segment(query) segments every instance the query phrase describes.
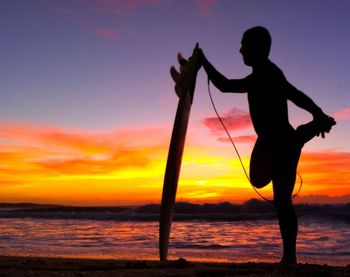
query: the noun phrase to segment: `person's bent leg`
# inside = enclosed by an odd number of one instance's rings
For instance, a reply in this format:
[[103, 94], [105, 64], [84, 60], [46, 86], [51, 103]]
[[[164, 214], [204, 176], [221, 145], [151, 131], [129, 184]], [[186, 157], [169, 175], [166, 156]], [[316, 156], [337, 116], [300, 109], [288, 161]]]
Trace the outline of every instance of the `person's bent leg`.
[[249, 173], [250, 177], [250, 181], [253, 186], [257, 188], [262, 188], [271, 182], [272, 171], [271, 168], [271, 154], [270, 147], [259, 137], [256, 142], [253, 150], [251, 155], [250, 164], [250, 171]]

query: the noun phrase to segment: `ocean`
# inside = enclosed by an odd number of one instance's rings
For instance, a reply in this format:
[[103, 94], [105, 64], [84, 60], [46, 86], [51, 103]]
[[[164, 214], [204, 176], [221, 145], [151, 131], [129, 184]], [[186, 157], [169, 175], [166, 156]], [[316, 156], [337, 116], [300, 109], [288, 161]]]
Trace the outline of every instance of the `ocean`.
[[[51, 208], [43, 207], [39, 213], [34, 213], [32, 208], [21, 209], [21, 213], [16, 213], [17, 209], [3, 208], [0, 214], [0, 255], [59, 257], [92, 258], [135, 259], [145, 259], [154, 260], [158, 259], [158, 221], [151, 217], [118, 217], [111, 211], [79, 210], [59, 207], [59, 216]], [[175, 259], [182, 258], [193, 261], [242, 262], [276, 262], [280, 260], [282, 249], [277, 220], [272, 216], [261, 215], [241, 217], [229, 220], [225, 217], [218, 217], [214, 220], [210, 217], [197, 217], [186, 218], [180, 217], [173, 222], [169, 248], [169, 259]], [[297, 250], [298, 254], [298, 261], [302, 263], [312, 263], [344, 266], [350, 264], [350, 223], [347, 217], [308, 215], [300, 216]], [[100, 212], [105, 216], [96, 216]]]

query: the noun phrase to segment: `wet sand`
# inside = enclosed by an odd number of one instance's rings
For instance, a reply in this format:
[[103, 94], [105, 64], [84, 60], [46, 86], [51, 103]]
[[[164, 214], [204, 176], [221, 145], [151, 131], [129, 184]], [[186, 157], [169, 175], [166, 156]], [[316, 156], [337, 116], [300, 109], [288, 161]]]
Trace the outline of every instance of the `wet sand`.
[[113, 276], [212, 276], [316, 276], [350, 276], [350, 264], [346, 267], [339, 267], [323, 265], [299, 264], [296, 266], [282, 266], [278, 264], [268, 263], [243, 263], [235, 264], [223, 263], [189, 262], [183, 259], [163, 263], [156, 261], [129, 261], [108, 259], [104, 260], [98, 259], [81, 259], [59, 258], [26, 257], [0, 256], [0, 276], [46, 276], [92, 276], [96, 277]]

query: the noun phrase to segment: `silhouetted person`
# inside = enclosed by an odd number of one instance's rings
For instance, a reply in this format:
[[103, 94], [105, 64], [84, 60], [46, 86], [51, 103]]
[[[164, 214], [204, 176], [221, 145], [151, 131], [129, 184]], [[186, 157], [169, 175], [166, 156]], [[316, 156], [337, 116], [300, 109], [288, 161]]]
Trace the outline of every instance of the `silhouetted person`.
[[[268, 59], [271, 45], [271, 37], [267, 29], [263, 27], [254, 27], [244, 32], [240, 50], [245, 65], [252, 67], [252, 73], [243, 79], [228, 79], [216, 70], [200, 49], [199, 52], [201, 63], [212, 83], [222, 92], [247, 93], [250, 113], [254, 128], [258, 136], [250, 159], [250, 181], [256, 188], [262, 188], [272, 180], [274, 196], [274, 204], [278, 215], [280, 230], [283, 242], [283, 254], [282, 263], [296, 263], [296, 240], [298, 228], [297, 220], [292, 201], [292, 194], [296, 178], [296, 172], [301, 150], [304, 144], [315, 136], [321, 134], [324, 138], [324, 132], [328, 132], [335, 123], [334, 119], [326, 115], [311, 99], [288, 82], [280, 69]], [[296, 130], [289, 124], [288, 115], [287, 99], [291, 101], [299, 107], [313, 114], [313, 120], [307, 124], [299, 126]]]

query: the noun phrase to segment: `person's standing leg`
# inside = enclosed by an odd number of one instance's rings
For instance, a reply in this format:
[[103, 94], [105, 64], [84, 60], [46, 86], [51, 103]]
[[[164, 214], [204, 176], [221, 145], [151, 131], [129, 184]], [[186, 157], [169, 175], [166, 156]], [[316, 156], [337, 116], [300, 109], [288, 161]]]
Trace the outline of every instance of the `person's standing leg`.
[[[301, 151], [301, 148], [291, 141], [289, 145], [280, 148], [276, 155], [276, 165], [273, 178], [274, 203], [278, 217], [280, 230], [283, 243], [283, 257], [281, 262], [285, 263], [294, 264], [297, 262], [296, 253], [296, 242], [298, 230], [298, 221], [292, 201], [292, 196], [296, 178], [297, 167]], [[284, 150], [280, 149], [284, 148]]]
[[294, 185], [295, 179], [291, 177], [287, 178], [280, 177], [273, 180], [274, 199], [274, 203], [278, 217], [280, 230], [283, 243], [283, 257], [281, 262], [286, 263], [295, 264], [297, 260], [296, 259], [296, 242], [298, 229], [298, 225], [297, 218], [292, 202], [292, 193]]

